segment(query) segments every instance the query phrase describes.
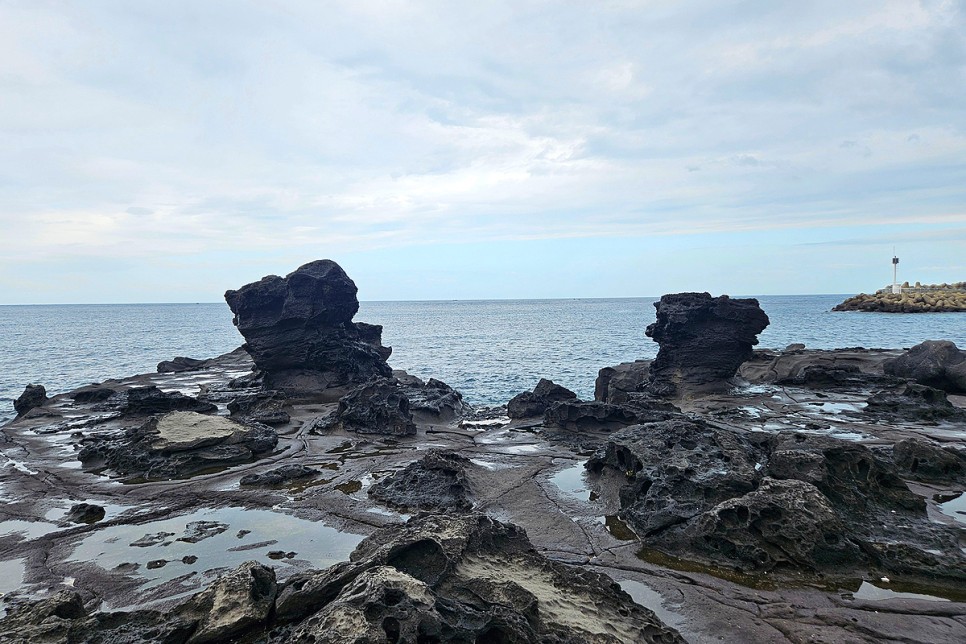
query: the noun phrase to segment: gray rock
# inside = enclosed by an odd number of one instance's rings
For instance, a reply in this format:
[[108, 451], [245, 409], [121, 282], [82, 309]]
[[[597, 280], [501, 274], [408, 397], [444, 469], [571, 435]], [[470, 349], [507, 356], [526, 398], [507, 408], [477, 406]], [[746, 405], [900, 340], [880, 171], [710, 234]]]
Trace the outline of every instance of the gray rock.
[[273, 608], [277, 592], [276, 575], [272, 569], [250, 560], [217, 580], [210, 587], [193, 597], [183, 607], [184, 612], [198, 616], [198, 627], [188, 640], [188, 644], [201, 644], [230, 641], [235, 637], [246, 634], [267, 621]]
[[368, 491], [368, 496], [392, 506], [408, 510], [451, 511], [465, 511], [471, 508], [469, 484], [464, 471], [470, 464], [468, 459], [452, 452], [433, 451], [417, 461], [373, 484]]
[[99, 505], [86, 503], [80, 503], [72, 506], [65, 517], [66, 520], [75, 523], [92, 524], [104, 519], [106, 515], [105, 509]]
[[320, 260], [302, 266], [285, 277], [268, 276], [257, 282], [226, 292], [225, 298], [234, 315], [234, 323], [245, 338], [245, 348], [260, 371], [264, 372], [266, 386], [294, 395], [317, 395], [326, 389], [343, 387], [363, 383], [375, 376], [390, 377], [391, 370], [385, 361], [391, 350], [381, 345], [381, 326], [353, 324], [352, 319], [358, 310], [357, 287], [336, 262]]
[[966, 485], [966, 451], [962, 447], [946, 446], [925, 439], [909, 438], [897, 442], [893, 447], [892, 455], [894, 463], [902, 476], [913, 480], [932, 484], [952, 486], [956, 487]]
[[628, 394], [635, 394], [645, 391], [649, 378], [651, 360], [638, 360], [600, 369], [595, 384], [595, 400], [609, 403], [618, 404], [628, 401]]
[[25, 388], [23, 393], [14, 401], [14, 407], [18, 416], [22, 416], [35, 408], [45, 405], [48, 401], [45, 388], [43, 385], [28, 384]]
[[922, 423], [934, 423], [938, 421], [955, 421], [966, 422], [966, 410], [955, 407], [948, 399], [944, 391], [916, 383], [906, 382], [894, 388], [877, 392], [866, 401], [867, 405], [864, 410], [865, 415], [888, 420], [908, 421]]
[[344, 430], [364, 434], [381, 434], [401, 436], [415, 435], [416, 428], [409, 406], [409, 400], [394, 380], [387, 378], [376, 378], [354, 389], [340, 399], [335, 419]]
[[921, 384], [940, 389], [952, 393], [966, 393], [966, 352], [962, 351], [951, 341], [939, 340], [941, 341], [927, 341], [915, 346], [897, 358], [887, 361], [884, 365], [885, 372], [895, 376], [912, 379]]
[[755, 299], [732, 299], [725, 295], [715, 298], [707, 293], [680, 293], [663, 296], [655, 305], [657, 320], [646, 328], [645, 334], [661, 345], [657, 357], [650, 366], [648, 390], [659, 396], [676, 396], [720, 386], [735, 374], [742, 363], [752, 357], [753, 347], [758, 343], [757, 336], [770, 322]]
[[592, 401], [588, 402], [580, 401], [554, 403], [545, 411], [544, 422], [545, 427], [556, 428], [576, 432], [599, 431], [614, 431], [631, 425], [668, 419], [680, 415], [676, 407], [667, 402], [649, 397], [644, 393], [641, 398], [628, 401], [621, 405]]
[[290, 481], [309, 478], [317, 476], [322, 473], [320, 470], [302, 465], [291, 464], [279, 467], [262, 474], [250, 474], [241, 478], [239, 482], [241, 486], [269, 486], [280, 485]]
[[169, 361], [162, 361], [157, 366], [157, 373], [179, 373], [200, 370], [206, 365], [207, 361], [202, 359], [195, 359], [187, 357], [178, 356]]
[[532, 392], [523, 392], [513, 397], [507, 404], [507, 413], [510, 418], [526, 418], [542, 416], [553, 403], [565, 401], [577, 401], [577, 395], [568, 389], [542, 377]]

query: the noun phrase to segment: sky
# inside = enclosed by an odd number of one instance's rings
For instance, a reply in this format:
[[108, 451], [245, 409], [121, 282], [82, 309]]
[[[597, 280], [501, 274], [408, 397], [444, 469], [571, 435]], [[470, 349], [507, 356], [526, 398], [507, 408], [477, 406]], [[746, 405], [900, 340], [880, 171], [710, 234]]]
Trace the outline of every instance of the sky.
[[359, 286], [360, 300], [387, 300], [654, 296], [684, 290], [736, 295], [869, 292], [891, 282], [893, 248], [900, 258], [899, 281], [946, 282], [966, 280], [966, 2], [959, 0], [794, 1], [758, 0], [433, 1], [131, 0], [0, 0], [0, 304], [220, 301], [224, 291], [323, 257], [338, 261]]

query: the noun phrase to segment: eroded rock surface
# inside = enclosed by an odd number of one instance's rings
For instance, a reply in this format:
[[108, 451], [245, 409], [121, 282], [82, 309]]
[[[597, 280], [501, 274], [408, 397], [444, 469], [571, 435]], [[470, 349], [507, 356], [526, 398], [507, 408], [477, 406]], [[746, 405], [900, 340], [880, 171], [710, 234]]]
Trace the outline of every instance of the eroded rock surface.
[[507, 404], [507, 413], [510, 418], [526, 418], [542, 416], [553, 403], [565, 401], [577, 401], [577, 395], [572, 391], [547, 379], [542, 378], [531, 392], [523, 392], [513, 397]]
[[379, 481], [370, 487], [368, 492], [369, 496], [392, 506], [408, 510], [457, 511], [465, 511], [471, 508], [469, 484], [464, 470], [470, 465], [470, 460], [452, 452], [433, 451], [421, 459]]
[[952, 342], [944, 340], [937, 341], [925, 341], [892, 360], [887, 361], [884, 366], [885, 373], [895, 376], [912, 379], [921, 384], [955, 393], [966, 393], [966, 351], [962, 351]]
[[45, 386], [36, 384], [28, 384], [25, 388], [24, 392], [14, 401], [14, 407], [18, 416], [22, 416], [33, 409], [44, 405], [48, 401]]
[[136, 428], [119, 434], [96, 435], [82, 439], [83, 448], [77, 456], [87, 468], [106, 468], [122, 476], [138, 476], [147, 479], [162, 479], [181, 478], [204, 471], [250, 461], [260, 455], [271, 451], [278, 442], [277, 434], [270, 427], [254, 424], [244, 425], [222, 417], [204, 415], [193, 412], [173, 412], [151, 420]]
[[632, 362], [622, 363], [612, 367], [606, 367], [599, 370], [597, 379], [595, 381], [595, 392], [594, 396], [596, 401], [619, 404], [627, 401], [629, 397], [639, 393], [645, 391], [649, 378], [651, 360], [639, 360]]
[[645, 334], [661, 345], [658, 355], [650, 366], [648, 389], [655, 394], [668, 397], [687, 394], [720, 384], [735, 375], [739, 366], [752, 356], [753, 346], [758, 343], [757, 336], [770, 322], [756, 299], [732, 299], [725, 295], [715, 298], [707, 293], [681, 293], [665, 295], [655, 304], [657, 320], [646, 328]]
[[285, 277], [269, 276], [236, 290], [226, 291], [225, 298], [234, 315], [234, 323], [245, 338], [245, 348], [254, 360], [255, 366], [266, 373], [266, 385], [294, 395], [316, 395], [327, 389], [363, 383], [375, 376], [389, 377], [392, 369], [385, 363], [391, 349], [381, 346], [381, 328], [377, 325], [361, 325], [351, 321], [358, 310], [357, 289], [355, 284], [336, 263], [329, 260], [318, 260], [302, 266]]

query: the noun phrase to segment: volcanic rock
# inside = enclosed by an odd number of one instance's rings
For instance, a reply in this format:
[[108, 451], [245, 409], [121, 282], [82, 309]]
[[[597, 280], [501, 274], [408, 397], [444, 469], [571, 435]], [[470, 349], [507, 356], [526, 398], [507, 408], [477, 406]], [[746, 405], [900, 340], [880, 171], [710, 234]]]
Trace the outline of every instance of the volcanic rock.
[[735, 374], [742, 363], [752, 357], [752, 347], [758, 343], [757, 336], [770, 322], [755, 299], [732, 299], [725, 295], [715, 298], [707, 293], [681, 293], [665, 295], [655, 304], [657, 321], [647, 327], [645, 333], [660, 345], [658, 356], [650, 366], [648, 390], [656, 395], [672, 397], [721, 385]]
[[296, 574], [280, 591], [275, 611], [281, 621], [298, 621], [288, 641], [340, 642], [356, 641], [572, 642], [593, 641], [683, 642], [677, 632], [663, 625], [650, 611], [637, 604], [604, 575], [546, 559], [534, 551], [522, 529], [479, 514], [461, 516], [424, 514], [403, 525], [383, 529], [361, 542], [348, 562], [321, 572]]
[[83, 404], [103, 402], [109, 399], [117, 392], [114, 389], [95, 385], [91, 387], [87, 387], [74, 391], [71, 395], [74, 402]]
[[98, 505], [86, 503], [79, 503], [72, 506], [65, 517], [66, 520], [75, 523], [92, 524], [104, 519], [106, 514], [105, 508]]
[[594, 396], [597, 401], [618, 404], [628, 401], [628, 394], [635, 394], [645, 391], [649, 376], [651, 360], [638, 360], [600, 369], [595, 384], [595, 391]]
[[164, 479], [181, 478], [209, 470], [252, 461], [258, 456], [274, 449], [278, 439], [274, 430], [267, 426], [254, 424], [242, 425], [226, 418], [207, 416], [191, 412], [174, 412], [160, 418], [156, 418], [119, 436], [97, 435], [85, 439], [78, 457], [86, 467], [106, 467], [123, 476], [140, 476], [147, 479]]
[[381, 346], [381, 326], [353, 324], [352, 319], [358, 310], [357, 289], [355, 284], [336, 263], [330, 260], [318, 260], [302, 266], [284, 278], [272, 275], [236, 290], [226, 291], [225, 298], [234, 315], [233, 321], [246, 340], [244, 347], [254, 360], [256, 368], [264, 372], [266, 386], [297, 395], [316, 395], [328, 388], [338, 388], [365, 382], [375, 376], [389, 377], [392, 373], [386, 361], [391, 349]]
[[239, 482], [241, 486], [270, 486], [279, 485], [290, 481], [314, 477], [322, 473], [320, 470], [302, 465], [296, 465], [292, 464], [279, 467], [262, 474], [250, 474], [241, 478]]
[[510, 418], [526, 418], [540, 416], [555, 402], [577, 400], [577, 395], [568, 389], [542, 377], [532, 392], [523, 392], [513, 397], [507, 404], [507, 413]]
[[951, 446], [944, 446], [932, 441], [914, 438], [898, 441], [893, 447], [892, 454], [894, 463], [903, 477], [922, 482], [939, 485], [958, 486], [966, 485], [966, 450]]
[[819, 389], [829, 388], [838, 389], [874, 386], [891, 386], [899, 382], [895, 377], [883, 375], [883, 363], [896, 354], [894, 350], [855, 348], [824, 350], [787, 349], [781, 352], [769, 350], [756, 350], [750, 359], [739, 366], [738, 375], [752, 383], [784, 384]]
[[442, 381], [432, 378], [425, 382], [419, 378], [411, 375], [402, 370], [393, 370], [393, 377], [403, 393], [409, 401], [410, 410], [415, 414], [424, 414], [438, 420], [446, 421], [463, 415], [472, 409], [465, 403], [461, 393]]
[[42, 406], [48, 402], [44, 385], [28, 384], [25, 388], [23, 393], [14, 401], [14, 407], [18, 416], [22, 416], [33, 409]]
[[209, 402], [204, 402], [176, 391], [172, 392], [164, 392], [154, 385], [133, 387], [117, 392], [94, 409], [101, 409], [116, 410], [124, 414], [135, 416], [161, 414], [177, 411], [204, 413], [217, 412], [217, 406]]
[[465, 511], [472, 507], [469, 497], [469, 486], [464, 469], [471, 464], [468, 459], [452, 452], [432, 451], [424, 457], [374, 484], [368, 490], [368, 496], [392, 506], [409, 510], [456, 511]]
[[913, 347], [908, 351], [894, 359], [887, 361], [884, 365], [885, 372], [895, 376], [912, 379], [921, 384], [940, 389], [952, 393], [966, 393], [966, 351], [962, 351], [951, 341], [941, 340], [939, 341], [926, 341]]
[[576, 432], [593, 431], [614, 431], [630, 425], [668, 419], [680, 414], [677, 408], [662, 400], [657, 400], [642, 394], [643, 398], [618, 405], [596, 401], [565, 401], [552, 404], [544, 414], [544, 426]]
[[413, 435], [417, 432], [409, 406], [409, 401], [395, 380], [387, 378], [376, 378], [354, 389], [340, 399], [337, 411], [327, 424], [331, 426], [337, 424], [345, 430], [363, 434], [384, 434], [402, 436]]
[[204, 367], [207, 361], [205, 360], [178, 356], [169, 361], [162, 361], [157, 366], [157, 373], [179, 373], [198, 370]]
[[202, 644], [210, 642], [226, 642], [235, 637], [249, 633], [257, 626], [266, 622], [273, 608], [277, 592], [276, 576], [273, 569], [250, 560], [222, 577], [208, 588], [190, 599], [179, 611], [198, 617], [198, 625], [186, 644]]
[[942, 420], [951, 421], [966, 421], [966, 410], [955, 407], [948, 399], [944, 391], [912, 382], [908, 382], [893, 389], [880, 391], [869, 398], [864, 413], [883, 419], [928, 423]]

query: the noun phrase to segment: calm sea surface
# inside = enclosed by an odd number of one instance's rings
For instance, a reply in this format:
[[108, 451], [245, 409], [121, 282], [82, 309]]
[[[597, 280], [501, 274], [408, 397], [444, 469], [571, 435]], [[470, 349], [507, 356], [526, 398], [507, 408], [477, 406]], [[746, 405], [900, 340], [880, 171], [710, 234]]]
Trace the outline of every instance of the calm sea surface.
[[[383, 343], [394, 348], [389, 364], [424, 378], [437, 377], [462, 391], [471, 404], [505, 403], [514, 394], [533, 387], [540, 377], [548, 377], [590, 399], [599, 368], [656, 354], [657, 345], [644, 335], [644, 328], [654, 320], [653, 298], [624, 299], [524, 300], [425, 302], [363, 302], [356, 320], [384, 325]], [[51, 395], [110, 378], [154, 371], [158, 362], [177, 356], [202, 358], [220, 355], [240, 345], [243, 339], [233, 326], [227, 304], [179, 304], [0, 306], [0, 422], [13, 417], [12, 402], [29, 382], [43, 384]], [[842, 295], [764, 296], [758, 298], [772, 323], [760, 337], [760, 346], [779, 348], [798, 341], [811, 348], [876, 347], [891, 348], [908, 347], [927, 339], [949, 339], [966, 349], [966, 314], [915, 314], [833, 313], [828, 310], [846, 296]]]

